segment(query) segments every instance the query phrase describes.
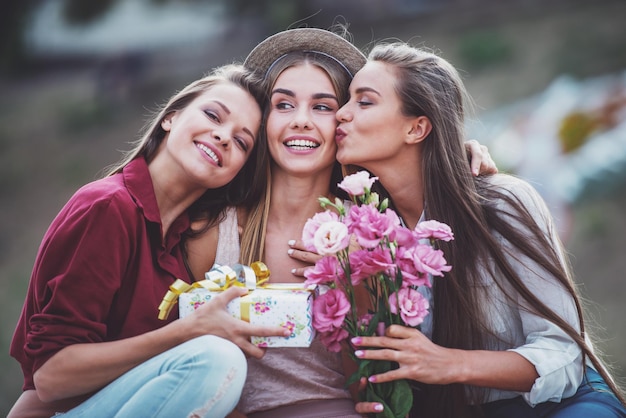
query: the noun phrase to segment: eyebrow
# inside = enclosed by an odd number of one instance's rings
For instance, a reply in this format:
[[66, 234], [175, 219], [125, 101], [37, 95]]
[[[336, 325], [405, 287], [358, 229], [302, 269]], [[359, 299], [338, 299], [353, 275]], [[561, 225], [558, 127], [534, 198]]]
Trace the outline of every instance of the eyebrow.
[[[336, 101], [338, 101], [336, 95], [327, 93], [317, 93], [312, 95], [313, 99], [332, 99]], [[277, 94], [283, 94], [291, 97], [295, 97], [295, 93], [292, 90], [280, 88], [279, 88], [272, 90], [272, 95]]]
[[357, 88], [355, 91], [356, 94], [362, 94], [360, 93], [370, 92], [374, 93], [379, 96], [380, 96], [380, 93], [376, 90], [374, 88], [368, 87], [359, 87], [361, 88]]
[[[231, 113], [230, 109], [223, 103], [217, 100], [214, 100], [215, 103], [222, 108], [224, 112], [230, 115]], [[242, 130], [250, 136], [254, 142], [256, 138], [254, 134], [246, 127], [243, 127]]]
[[221, 102], [217, 100], [214, 100], [214, 102], [220, 106], [223, 110], [226, 113], [230, 115], [231, 113], [230, 109], [224, 104]]

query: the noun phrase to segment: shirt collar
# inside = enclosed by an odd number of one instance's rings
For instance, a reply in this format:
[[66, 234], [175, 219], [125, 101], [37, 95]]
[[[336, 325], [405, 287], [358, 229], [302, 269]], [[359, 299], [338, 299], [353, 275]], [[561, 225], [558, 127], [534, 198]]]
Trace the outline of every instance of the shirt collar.
[[[123, 169], [123, 176], [126, 186], [137, 205], [143, 212], [146, 219], [151, 222], [161, 225], [160, 212], [157, 203], [151, 176], [148, 169], [148, 165], [144, 157], [138, 157], [126, 165]], [[171, 226], [168, 235], [178, 236], [188, 228], [190, 224], [187, 212], [184, 212]]]

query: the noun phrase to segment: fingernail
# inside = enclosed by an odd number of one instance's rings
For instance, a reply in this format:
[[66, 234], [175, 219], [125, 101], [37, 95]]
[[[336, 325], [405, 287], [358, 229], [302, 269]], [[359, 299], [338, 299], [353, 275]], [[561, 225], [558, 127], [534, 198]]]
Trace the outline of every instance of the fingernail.
[[291, 269], [291, 273], [294, 274], [296, 273], [296, 269], [294, 268], [295, 269]]
[[287, 251], [288, 255], [292, 255], [294, 253], [294, 249], [290, 249]]
[[377, 379], [376, 380], [376, 376], [370, 376], [369, 378], [368, 376], [368, 381], [374, 383], [375, 383]]
[[362, 338], [360, 337], [356, 337], [351, 339], [352, 344], [356, 345], [360, 345], [362, 341]]
[[289, 240], [288, 243], [289, 246], [291, 246], [295, 245], [296, 241], [294, 240]]
[[474, 169], [473, 172], [475, 175], [478, 175], [479, 171], [478, 169]]
[[378, 412], [384, 411], [383, 410], [384, 408], [382, 404], [375, 404], [374, 406], [374, 410]]
[[355, 356], [360, 358], [361, 357], [364, 355], [364, 351], [360, 350], [358, 350], [354, 352]]

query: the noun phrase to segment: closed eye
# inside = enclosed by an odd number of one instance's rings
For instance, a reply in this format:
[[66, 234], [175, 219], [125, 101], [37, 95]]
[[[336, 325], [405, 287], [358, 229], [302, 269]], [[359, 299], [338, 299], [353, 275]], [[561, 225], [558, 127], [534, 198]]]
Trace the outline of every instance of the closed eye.
[[245, 152], [248, 152], [249, 148], [248, 144], [245, 140], [240, 137], [236, 136], [234, 139], [236, 144]]
[[220, 118], [218, 114], [212, 110], [208, 109], [210, 110], [204, 110], [204, 113], [212, 120], [216, 122], [220, 122]]

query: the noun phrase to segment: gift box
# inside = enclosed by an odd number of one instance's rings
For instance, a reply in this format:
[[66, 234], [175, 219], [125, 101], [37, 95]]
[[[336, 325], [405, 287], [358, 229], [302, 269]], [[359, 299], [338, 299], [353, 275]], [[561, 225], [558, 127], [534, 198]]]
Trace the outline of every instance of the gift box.
[[[242, 319], [256, 325], [279, 326], [291, 330], [291, 335], [287, 337], [252, 337], [251, 342], [260, 347], [309, 347], [315, 335], [312, 325], [312, 305], [316, 290], [314, 286], [306, 288], [301, 285], [290, 283], [279, 284], [273, 283], [263, 288], [257, 288], [244, 296], [233, 300], [227, 305], [227, 309], [234, 317]], [[197, 288], [179, 295], [179, 315], [182, 318], [190, 313], [220, 293], [202, 288]]]

